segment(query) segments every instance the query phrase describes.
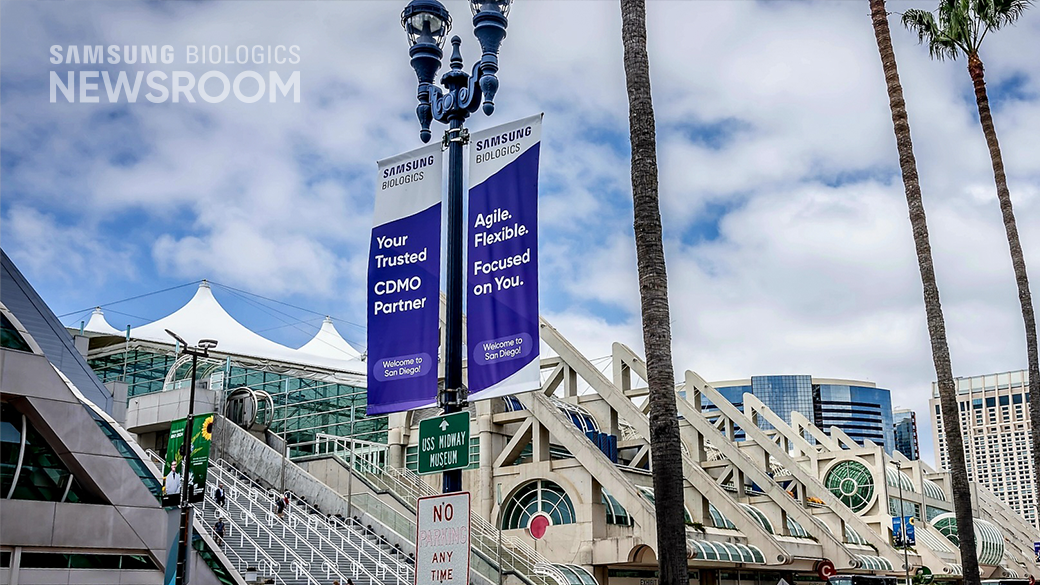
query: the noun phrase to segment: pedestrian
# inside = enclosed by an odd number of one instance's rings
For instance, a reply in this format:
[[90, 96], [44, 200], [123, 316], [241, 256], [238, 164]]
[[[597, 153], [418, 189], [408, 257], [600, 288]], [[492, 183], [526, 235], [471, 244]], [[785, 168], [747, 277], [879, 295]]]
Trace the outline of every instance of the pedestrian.
[[347, 584], [345, 585], [354, 585], [354, 584], [351, 578], [348, 577], [347, 580]]
[[226, 509], [226, 497], [224, 487], [222, 483], [215, 489], [214, 496], [215, 500], [218, 506]]
[[225, 524], [222, 517], [218, 517], [218, 519], [214, 527], [216, 536], [216, 543], [219, 547], [223, 547], [224, 538], [225, 532]]
[[284, 518], [285, 508], [285, 504], [283, 498], [276, 496], [275, 499], [276, 514], [280, 519]]

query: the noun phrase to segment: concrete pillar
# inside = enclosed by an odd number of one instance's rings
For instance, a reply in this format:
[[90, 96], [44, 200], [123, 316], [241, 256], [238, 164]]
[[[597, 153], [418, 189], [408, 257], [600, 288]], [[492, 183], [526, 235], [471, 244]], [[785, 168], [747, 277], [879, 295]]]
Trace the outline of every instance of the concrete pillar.
[[477, 428], [479, 444], [479, 467], [477, 493], [479, 514], [484, 518], [493, 520], [491, 515], [495, 498], [493, 480], [493, 464], [498, 452], [493, 449], [492, 417], [490, 406], [490, 401], [481, 401], [477, 403]]
[[111, 381], [104, 384], [112, 394], [112, 405], [111, 416], [121, 425], [125, 425], [126, 421], [128, 394], [128, 384], [123, 381]]
[[83, 335], [77, 335], [79, 334], [73, 336], [75, 347], [82, 357], [86, 358], [89, 350], [89, 338]]
[[590, 502], [592, 533], [592, 539], [595, 540], [606, 538], [606, 509], [603, 503], [602, 485], [594, 479], [590, 478], [591, 488]]
[[550, 440], [548, 430], [541, 424], [537, 421], [534, 421], [534, 425], [532, 429], [532, 438], [533, 462], [546, 462], [550, 460], [549, 447]]

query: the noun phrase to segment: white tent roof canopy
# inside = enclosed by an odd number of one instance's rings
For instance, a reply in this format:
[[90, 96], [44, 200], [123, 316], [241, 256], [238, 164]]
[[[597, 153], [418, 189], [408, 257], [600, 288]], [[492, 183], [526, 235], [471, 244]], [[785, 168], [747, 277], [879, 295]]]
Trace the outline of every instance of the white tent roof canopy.
[[[214, 297], [209, 283], [203, 279], [193, 299], [173, 313], [158, 320], [131, 330], [131, 338], [173, 345], [174, 341], [166, 332], [167, 328], [192, 345], [202, 339], [214, 339], [219, 341], [215, 351], [225, 354], [231, 354], [357, 373], [366, 371], [366, 365], [359, 359], [360, 355], [337, 333], [330, 323], [331, 333], [323, 326], [313, 340], [300, 349], [293, 349], [270, 340], [252, 331], [233, 318]], [[324, 350], [317, 353], [319, 347]]]
[[337, 359], [360, 359], [361, 354], [342, 337], [335, 327], [331, 318], [327, 315], [318, 333], [307, 343], [298, 350], [313, 355]]
[[112, 335], [123, 335], [124, 332], [117, 330], [108, 323], [104, 316], [103, 312], [100, 307], [96, 307], [93, 311], [89, 320], [84, 327], [84, 331]]

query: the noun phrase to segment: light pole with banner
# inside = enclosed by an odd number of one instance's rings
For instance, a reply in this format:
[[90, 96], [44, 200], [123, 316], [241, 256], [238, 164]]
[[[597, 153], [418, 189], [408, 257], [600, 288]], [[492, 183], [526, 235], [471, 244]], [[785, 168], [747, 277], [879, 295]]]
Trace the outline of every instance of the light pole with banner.
[[908, 560], [908, 545], [907, 530], [908, 518], [905, 513], [902, 486], [902, 477], [901, 466], [899, 462], [893, 460], [891, 462], [895, 468], [897, 473], [896, 482], [898, 484], [899, 504], [900, 532], [901, 544], [903, 549], [905, 580], [906, 585], [911, 585], [910, 570]]
[[[444, 414], [460, 412], [467, 403], [462, 383], [463, 344], [462, 335], [464, 217], [463, 212], [463, 145], [468, 142], [469, 132], [464, 126], [465, 120], [481, 106], [487, 116], [494, 112], [494, 96], [498, 89], [498, 51], [506, 34], [507, 18], [511, 0], [470, 0], [475, 35], [481, 45], [482, 56], [469, 73], [464, 71], [459, 36], [452, 37], [451, 69], [441, 77], [443, 89], [435, 84], [435, 76], [441, 65], [443, 44], [452, 24], [450, 14], [438, 0], [411, 0], [402, 13], [402, 23], [410, 44], [409, 55], [418, 80], [416, 113], [421, 126], [420, 137], [424, 143], [431, 139], [430, 123], [434, 120], [448, 125], [441, 144], [448, 150], [448, 195], [445, 360], [445, 384], [438, 392], [437, 401]], [[462, 490], [462, 469], [443, 472], [443, 494]]]
[[187, 582], [187, 552], [191, 537], [191, 525], [189, 510], [191, 506], [189, 499], [189, 482], [191, 447], [193, 432], [194, 406], [196, 389], [196, 380], [198, 357], [209, 358], [209, 350], [217, 346], [218, 341], [210, 339], [201, 339], [195, 347], [189, 346], [186, 341], [173, 332], [167, 329], [166, 333], [176, 340], [180, 347], [182, 355], [190, 355], [192, 359], [190, 390], [184, 435], [184, 439], [181, 444], [181, 458], [182, 474], [180, 500], [179, 505], [181, 512], [178, 546], [176, 584], [183, 585]]

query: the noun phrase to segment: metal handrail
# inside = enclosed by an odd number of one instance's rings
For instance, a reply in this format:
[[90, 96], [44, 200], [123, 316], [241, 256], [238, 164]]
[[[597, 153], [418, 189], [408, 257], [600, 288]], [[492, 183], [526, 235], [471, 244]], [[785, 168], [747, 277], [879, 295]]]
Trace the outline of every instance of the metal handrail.
[[[294, 578], [299, 579], [301, 575], [306, 579], [308, 585], [322, 585], [309, 573], [309, 567], [304, 566], [303, 561], [295, 560], [290, 564], [290, 568], [294, 571]], [[342, 577], [337, 571], [337, 576]]]
[[[253, 499], [249, 497], [248, 488], [245, 492], [247, 500], [250, 502], [250, 508], [246, 509], [233, 495], [228, 500], [241, 509], [243, 517], [247, 519], [252, 519], [257, 528], [257, 536], [259, 539], [261, 529], [265, 532], [268, 538], [269, 544], [276, 543], [284, 550], [283, 560], [287, 561], [290, 555], [297, 561], [304, 564], [304, 566], [308, 566], [308, 562], [282, 539], [275, 535], [268, 525], [259, 521], [252, 509]], [[211, 466], [211, 468], [222, 476], [223, 481], [231, 483], [230, 489], [237, 491], [239, 482], [232, 476], [218, 466]], [[277, 516], [262, 506], [261, 511], [277, 518]]]
[[[508, 564], [513, 571], [522, 573], [535, 581], [543, 581], [538, 585], [548, 585], [547, 580], [538, 578], [548, 574], [535, 570], [538, 564], [552, 565], [547, 559], [517, 539], [510, 537], [502, 543], [508, 543], [508, 548], [498, 549], [498, 528], [478, 515], [472, 515], [473, 541], [488, 558], [497, 558], [501, 553], [502, 565]], [[364, 458], [350, 457], [347, 461], [348, 469], [360, 473], [376, 486], [398, 495], [406, 503], [422, 496], [436, 495], [438, 492], [412, 471], [404, 468], [381, 467]], [[307, 443], [316, 445], [316, 452], [334, 455], [341, 459], [345, 459], [341, 452], [350, 450], [349, 444], [358, 440], [319, 433], [316, 440]], [[373, 443], [372, 446], [387, 449], [383, 444]]]
[[[240, 574], [244, 574], [244, 570], [251, 564], [239, 554], [230, 544], [229, 539], [233, 538], [232, 531], [238, 534], [240, 546], [244, 546], [243, 542], [247, 541], [252, 545], [254, 553], [254, 563], [262, 576], [274, 578], [276, 584], [286, 585], [284, 580], [278, 574], [280, 564], [264, 552], [256, 542], [242, 529], [235, 522], [232, 516], [228, 511], [228, 534], [220, 539], [225, 545], [221, 551], [226, 555], [230, 552], [239, 562], [237, 569]], [[211, 501], [216, 508], [221, 509], [212, 498], [207, 498], [207, 505]], [[211, 527], [207, 527], [212, 533], [216, 538], [216, 531]], [[268, 569], [265, 573], [264, 568]]]
[[[281, 524], [284, 538], [286, 528], [296, 539], [298, 544], [301, 539], [306, 544], [306, 548], [310, 551], [311, 563], [316, 555], [323, 562], [327, 562], [331, 568], [336, 564], [294, 529], [294, 525], [300, 522], [295, 516], [290, 516], [287, 522], [279, 518], [267, 508], [266, 498], [258, 487], [237, 478], [223, 467], [231, 465], [221, 458], [213, 468], [237, 490], [239, 485], [245, 483], [245, 495], [250, 504], [250, 516], [255, 517], [251, 509], [253, 504], [257, 504], [258, 508], [274, 523], [274, 519], [282, 520]], [[381, 580], [360, 563], [360, 559], [356, 562], [344, 553], [344, 557], [355, 567], [355, 577], [358, 568], [368, 576], [373, 582], [381, 582]], [[285, 546], [287, 552], [291, 552], [298, 561], [304, 562], [304, 559], [289, 549], [288, 545], [279, 539], [279, 542]], [[346, 577], [337, 570], [332, 569], [338, 578], [345, 582]], [[337, 551], [337, 559], [340, 552], [331, 541], [326, 538], [333, 549]], [[394, 572], [395, 577], [401, 582], [401, 577]], [[375, 560], [377, 567], [382, 564]], [[356, 547], [360, 555], [361, 547]], [[314, 531], [321, 538], [321, 533]], [[258, 526], [264, 524], [257, 521]], [[236, 501], [236, 505], [242, 506]]]
[[[284, 581], [277, 573], [280, 566], [273, 558], [240, 527], [229, 511], [228, 516], [229, 523], [238, 531], [240, 544], [247, 539], [252, 546], [254, 553], [254, 560], [259, 570], [266, 562], [270, 570], [265, 576], [274, 578], [277, 584], [285, 585]], [[150, 469], [157, 479], [161, 477], [166, 465], [164, 457], [159, 456], [153, 449], [146, 449], [145, 453], [148, 457], [143, 461], [152, 468]], [[237, 552], [229, 547], [228, 548], [236, 557], [245, 562]], [[214, 500], [206, 494], [204, 489], [204, 503], [207, 499]], [[202, 521], [204, 529], [209, 527]]]
[[[254, 557], [254, 561], [260, 563], [260, 556], [271, 565], [274, 570], [278, 570], [280, 564], [263, 549], [253, 538], [249, 536], [246, 530], [241, 527], [229, 510], [218, 506], [215, 501], [211, 496], [206, 496], [206, 504], [212, 503], [215, 509], [224, 510], [227, 516], [229, 528], [233, 528], [239, 535], [240, 543], [244, 540], [248, 541], [254, 548], [256, 552]], [[230, 538], [230, 529], [229, 535], [222, 539], [226, 541]]]
[[[313, 527], [309, 524], [321, 525], [330, 535], [334, 534], [340, 539], [341, 547], [345, 544], [357, 550], [359, 555], [359, 561], [362, 554], [383, 571], [384, 577], [388, 572], [395, 577], [398, 583], [405, 584], [412, 582], [407, 571], [403, 575], [389, 567], [387, 563], [371, 555], [368, 550], [347, 539], [323, 518], [311, 517], [308, 521], [308, 528], [321, 538], [327, 541], [332, 548], [336, 547], [330, 536], [321, 534], [317, 526]], [[386, 556], [389, 562], [396, 564], [399, 561], [377, 547], [371, 547], [376, 549], [379, 555]], [[357, 535], [364, 542], [369, 542], [365, 535], [344, 524], [344, 528]]]
[[[399, 583], [408, 583], [412, 581], [411, 577], [412, 571], [411, 567], [376, 546], [363, 534], [356, 530], [352, 530], [360, 537], [360, 542], [369, 546], [361, 546], [357, 543], [341, 538], [341, 542], [348, 544], [353, 549], [358, 551], [358, 563], [362, 554], [372, 562], [380, 570], [393, 574]], [[322, 517], [320, 511], [306, 502], [298, 502], [293, 505], [314, 512], [307, 517], [313, 517], [315, 522], [324, 523], [331, 534], [337, 531]], [[245, 482], [253, 489], [250, 493], [253, 499], [258, 501], [265, 497], [261, 495], [263, 488], [248, 478], [244, 480], [238, 478], [234, 481]], [[221, 459], [217, 462], [219, 466], [230, 465], [227, 461]], [[376, 550], [377, 556], [373, 557], [368, 548]], [[372, 578], [376, 578], [362, 566], [363, 571]], [[388, 567], [387, 563], [398, 566], [399, 570]], [[336, 545], [327, 538], [329, 545], [335, 549]], [[316, 532], [321, 539], [326, 537]], [[386, 557], [386, 561], [382, 561], [379, 557]], [[222, 468], [221, 473], [228, 473]], [[371, 443], [375, 445], [382, 445], [377, 443]], [[295, 515], [289, 518], [294, 519]]]

